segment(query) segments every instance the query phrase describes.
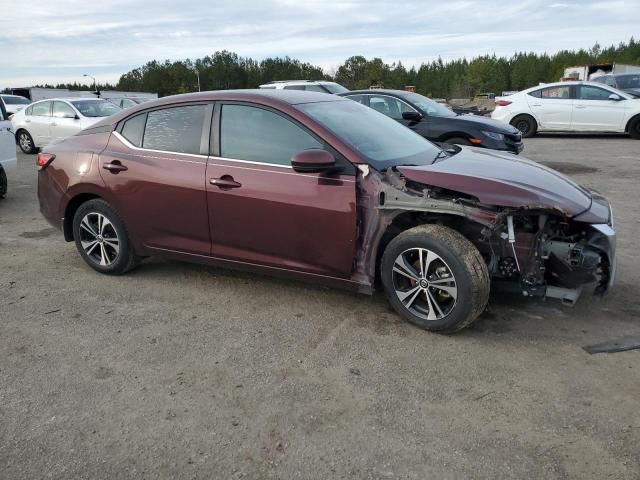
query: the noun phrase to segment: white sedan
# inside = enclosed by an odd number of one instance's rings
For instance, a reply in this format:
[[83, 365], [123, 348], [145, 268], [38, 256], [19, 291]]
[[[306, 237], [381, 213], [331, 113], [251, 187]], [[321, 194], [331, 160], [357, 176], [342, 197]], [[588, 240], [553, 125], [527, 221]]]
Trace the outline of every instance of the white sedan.
[[11, 129], [11, 123], [7, 118], [9, 113], [5, 110], [4, 105], [0, 105], [0, 198], [3, 198], [7, 192], [7, 178], [6, 171], [15, 168], [17, 163], [15, 144], [14, 136]]
[[4, 94], [0, 94], [0, 102], [4, 105], [7, 115], [12, 115], [29, 105], [31, 101], [23, 96]]
[[25, 153], [35, 153], [40, 148], [51, 142], [69, 137], [94, 124], [103, 118], [118, 112], [121, 108], [105, 100], [93, 98], [54, 98], [33, 103], [26, 108], [16, 113], [11, 119], [13, 127], [20, 149]]
[[592, 82], [577, 82], [573, 81], [539, 85], [506, 97], [496, 98], [496, 107], [491, 116], [494, 119], [508, 123], [519, 129], [524, 137], [532, 137], [536, 132], [553, 131], [578, 132], [606, 132], [629, 133], [634, 139], [640, 139], [640, 99], [635, 99], [626, 93], [612, 87]]

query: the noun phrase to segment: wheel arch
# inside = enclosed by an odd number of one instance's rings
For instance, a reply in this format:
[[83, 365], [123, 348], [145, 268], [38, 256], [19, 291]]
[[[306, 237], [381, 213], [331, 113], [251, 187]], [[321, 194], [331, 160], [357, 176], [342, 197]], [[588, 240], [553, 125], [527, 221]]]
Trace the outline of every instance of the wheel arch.
[[638, 114], [633, 115], [627, 122], [625, 126], [625, 133], [629, 133], [629, 130], [632, 123], [633, 122], [637, 120], [640, 120], [640, 113], [636, 113]]
[[457, 130], [452, 132], [447, 132], [439, 137], [437, 141], [441, 142], [445, 142], [450, 139], [455, 138], [461, 138], [465, 139], [474, 138], [474, 136], [469, 134], [468, 132], [465, 132]]
[[83, 192], [85, 193], [80, 193], [71, 198], [71, 199], [67, 204], [64, 211], [63, 224], [63, 232], [65, 240], [68, 242], [74, 241], [73, 230], [73, 220], [75, 213], [80, 206], [89, 200], [103, 198], [99, 195], [95, 193]]
[[375, 284], [380, 286], [380, 275], [381, 259], [387, 247], [391, 241], [401, 233], [414, 227], [425, 224], [438, 224], [449, 227], [462, 235], [475, 245], [480, 231], [485, 227], [482, 224], [464, 216], [451, 214], [443, 214], [432, 212], [409, 211], [398, 214], [387, 227], [380, 240], [377, 247], [376, 260]]

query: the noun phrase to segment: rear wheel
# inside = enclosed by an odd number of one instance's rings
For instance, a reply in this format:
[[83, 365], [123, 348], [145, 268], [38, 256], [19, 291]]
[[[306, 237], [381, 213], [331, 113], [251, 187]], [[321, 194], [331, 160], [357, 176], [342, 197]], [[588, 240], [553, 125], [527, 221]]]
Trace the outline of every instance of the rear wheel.
[[632, 120], [629, 125], [629, 133], [632, 138], [640, 140], [640, 116]]
[[482, 257], [474, 245], [456, 231], [440, 225], [422, 225], [405, 231], [391, 241], [384, 252], [381, 262], [381, 276], [386, 295], [393, 308], [406, 320], [426, 330], [443, 333], [453, 333], [471, 324], [484, 310], [488, 300], [490, 285], [488, 270]]
[[509, 123], [513, 126], [518, 129], [521, 133], [522, 137], [527, 138], [531, 137], [535, 135], [537, 131], [537, 123], [534, 118], [529, 115], [518, 115]]
[[123, 274], [135, 267], [139, 262], [139, 258], [135, 253], [129, 239], [123, 223], [114, 208], [108, 203], [101, 199], [93, 199], [81, 205], [75, 212], [73, 223], [73, 234], [78, 251], [87, 264], [100, 273], [115, 275]]
[[26, 154], [32, 154], [36, 152], [36, 148], [33, 140], [30, 134], [25, 130], [19, 130], [17, 134], [19, 148]]
[[5, 197], [7, 192], [8, 186], [7, 178], [6, 173], [1, 164], [0, 166], [0, 199]]

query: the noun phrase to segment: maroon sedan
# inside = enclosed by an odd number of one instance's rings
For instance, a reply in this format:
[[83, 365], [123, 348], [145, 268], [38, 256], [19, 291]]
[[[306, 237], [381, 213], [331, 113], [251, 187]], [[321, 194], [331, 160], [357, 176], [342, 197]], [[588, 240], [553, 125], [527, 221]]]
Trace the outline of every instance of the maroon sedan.
[[46, 147], [36, 160], [39, 170], [38, 193], [41, 211], [51, 224], [61, 229], [67, 241], [74, 241], [81, 256], [93, 269], [106, 274], [123, 274], [137, 265], [142, 257], [157, 255], [258, 272], [282, 275], [371, 293], [380, 284], [399, 315], [428, 331], [454, 332], [469, 324], [485, 309], [491, 284], [532, 296], [552, 296], [572, 304], [587, 283], [602, 293], [612, 284], [615, 272], [615, 237], [610, 206], [603, 197], [540, 165], [505, 153], [467, 147], [443, 150], [388, 117], [350, 100], [321, 93], [275, 90], [203, 92], [169, 97], [125, 110], [60, 143]]

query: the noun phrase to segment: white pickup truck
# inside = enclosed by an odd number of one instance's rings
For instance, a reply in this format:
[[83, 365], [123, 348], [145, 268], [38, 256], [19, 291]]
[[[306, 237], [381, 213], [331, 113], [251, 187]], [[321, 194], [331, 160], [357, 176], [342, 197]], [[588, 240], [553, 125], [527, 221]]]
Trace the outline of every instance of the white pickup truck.
[[4, 198], [7, 192], [7, 180], [6, 171], [15, 168], [17, 164], [15, 137], [12, 128], [11, 122], [7, 119], [7, 115], [3, 105], [0, 104], [0, 198]]

